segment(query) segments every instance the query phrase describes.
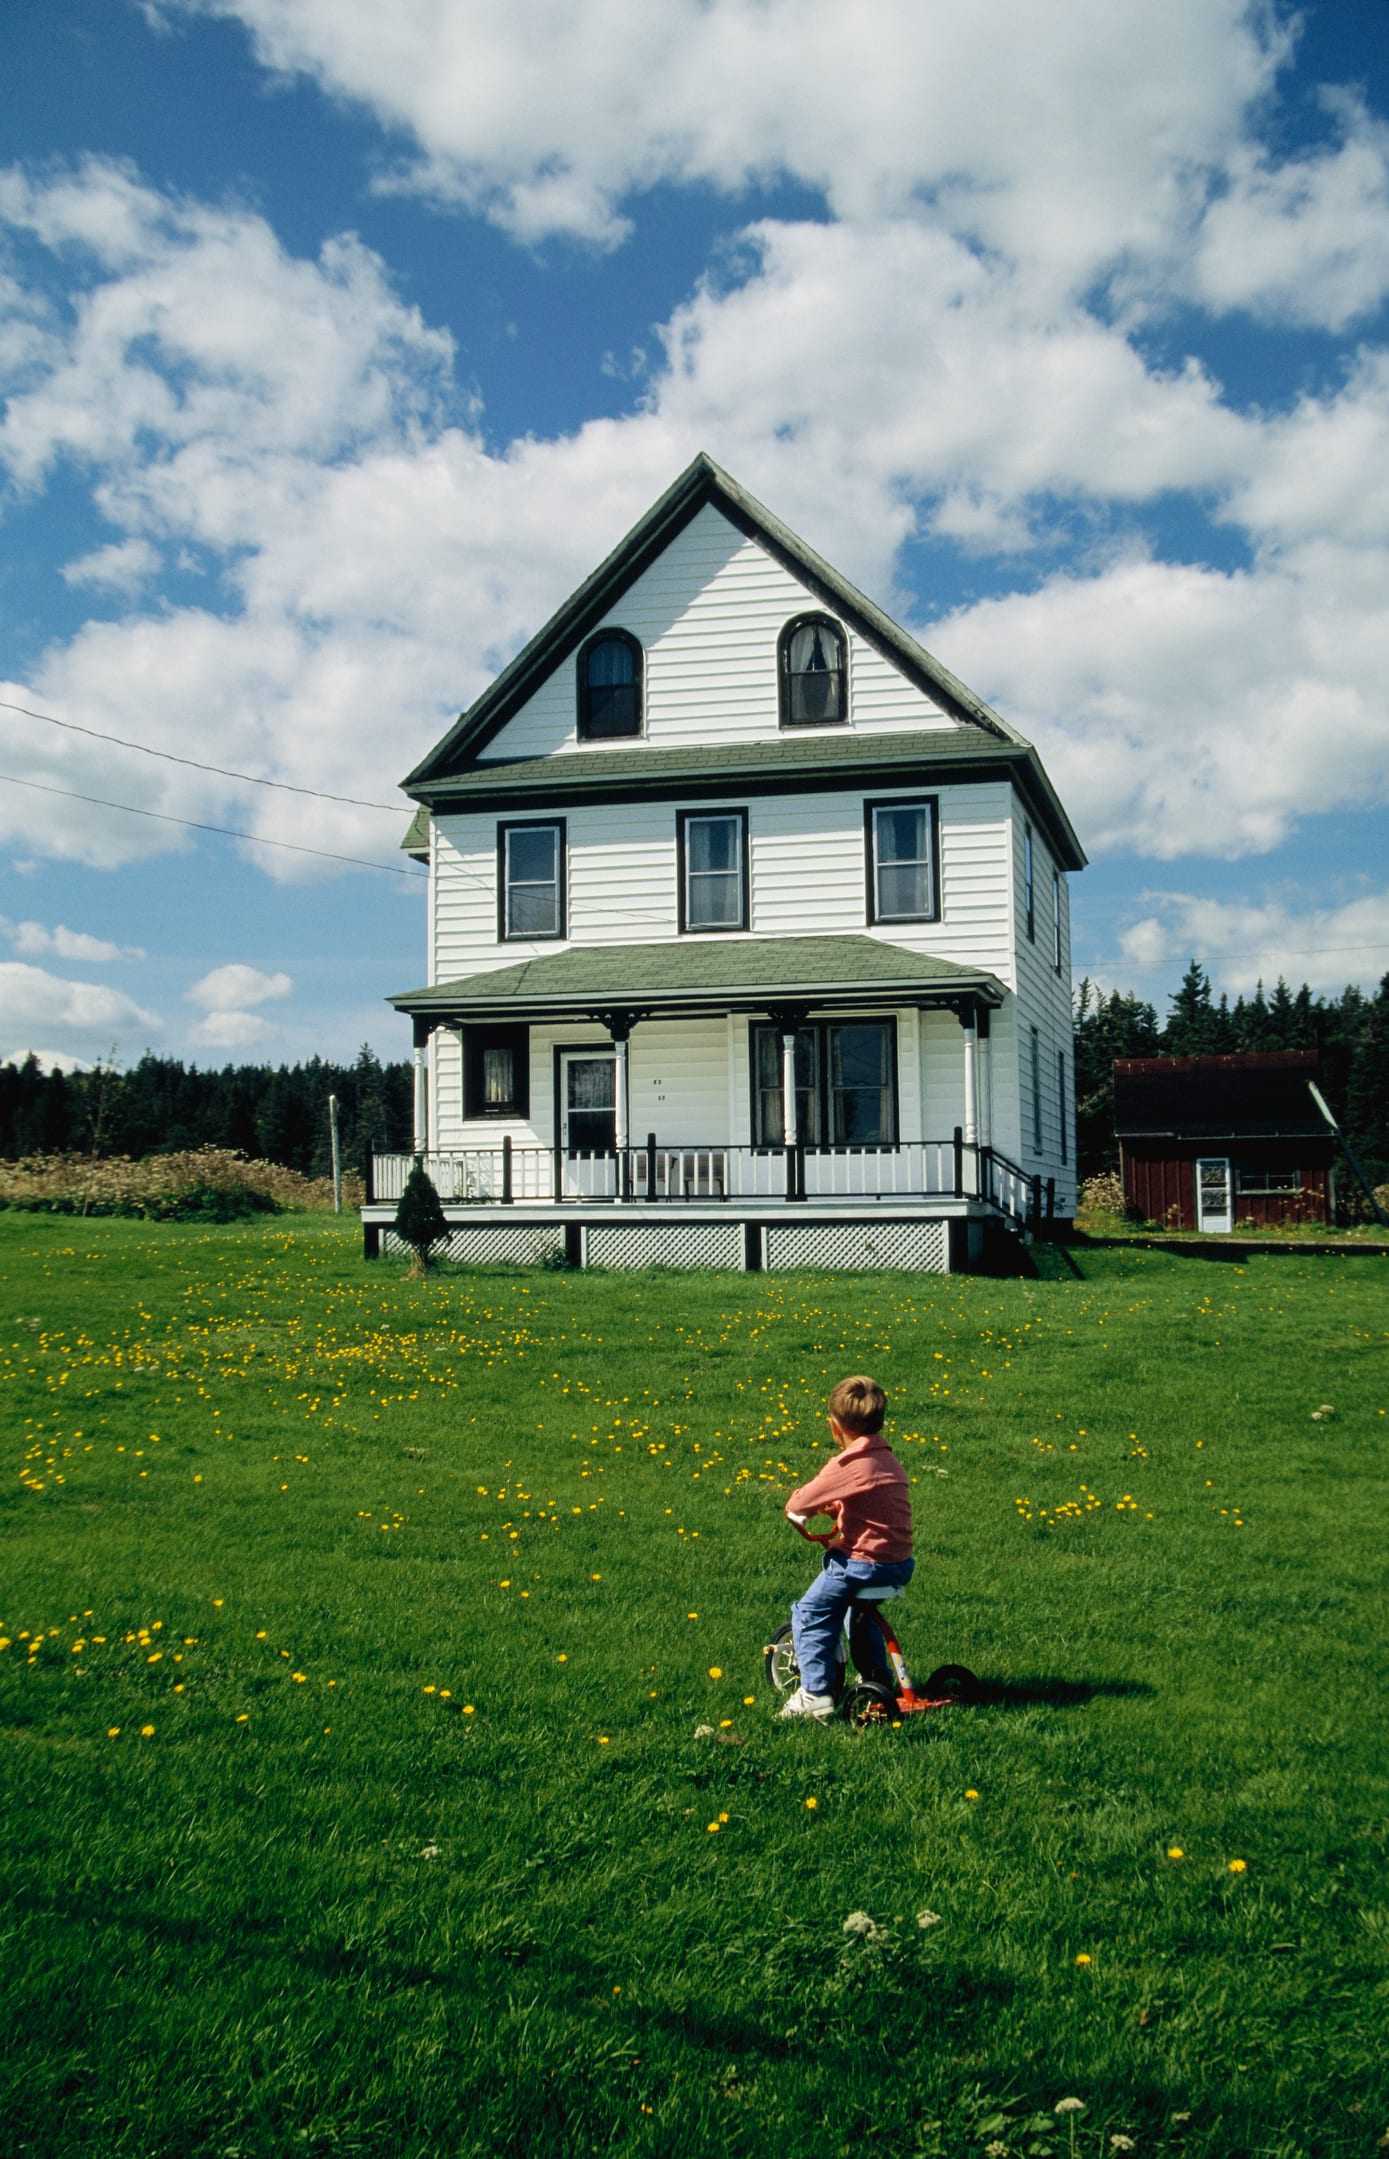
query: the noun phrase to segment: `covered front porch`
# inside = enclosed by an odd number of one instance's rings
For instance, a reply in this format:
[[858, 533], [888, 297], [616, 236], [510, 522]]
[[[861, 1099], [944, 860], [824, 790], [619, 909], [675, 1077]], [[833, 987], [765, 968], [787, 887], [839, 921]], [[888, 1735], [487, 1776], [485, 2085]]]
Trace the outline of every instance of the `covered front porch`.
[[392, 999], [415, 1027], [414, 1145], [375, 1156], [363, 1218], [368, 1253], [381, 1249], [413, 1159], [423, 1160], [444, 1204], [453, 1257], [515, 1262], [558, 1255], [572, 1265], [914, 1265], [934, 1268], [978, 1264], [990, 1226], [1021, 1230], [1056, 1198], [998, 1147], [994, 1131], [990, 1025], [1007, 995], [997, 978], [863, 936], [828, 938], [702, 940], [649, 946], [576, 948]]

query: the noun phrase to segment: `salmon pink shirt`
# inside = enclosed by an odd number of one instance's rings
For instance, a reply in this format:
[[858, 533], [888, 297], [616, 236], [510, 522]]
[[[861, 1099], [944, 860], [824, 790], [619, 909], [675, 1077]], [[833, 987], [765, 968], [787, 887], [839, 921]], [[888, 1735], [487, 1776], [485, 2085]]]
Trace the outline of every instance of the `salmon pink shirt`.
[[785, 1507], [788, 1516], [828, 1513], [836, 1517], [836, 1543], [850, 1558], [875, 1562], [898, 1562], [912, 1557], [912, 1517], [906, 1472], [880, 1433], [863, 1435], [845, 1445], [814, 1479], [792, 1493]]

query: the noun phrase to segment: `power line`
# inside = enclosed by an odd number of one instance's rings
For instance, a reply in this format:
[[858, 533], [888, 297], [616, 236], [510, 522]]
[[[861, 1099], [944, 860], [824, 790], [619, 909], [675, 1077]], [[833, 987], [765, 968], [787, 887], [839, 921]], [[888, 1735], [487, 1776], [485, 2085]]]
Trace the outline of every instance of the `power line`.
[[238, 781], [336, 803], [382, 811], [398, 816], [404, 813], [401, 803], [389, 805], [240, 772], [150, 746], [5, 700], [0, 699], [0, 707], [94, 739], [101, 740], [157, 758]]
[[[1202, 966], [1218, 966], [1228, 961], [1283, 957], [1298, 958], [1353, 951], [1389, 950], [1389, 939], [1382, 938], [1322, 947], [1282, 947], [1278, 953], [1268, 945], [1241, 952], [1188, 953], [1187, 957]], [[1088, 961], [1089, 966], [1111, 969], [1122, 967], [1145, 971], [1176, 964], [1175, 959], [1138, 960], [1127, 954], [1119, 957], [1101, 957]]]
[[0, 773], [0, 780], [26, 788], [204, 832], [237, 838], [259, 846], [271, 847], [427, 881], [427, 872], [307, 846], [270, 839], [241, 830], [184, 818], [142, 807], [118, 803], [78, 791]]

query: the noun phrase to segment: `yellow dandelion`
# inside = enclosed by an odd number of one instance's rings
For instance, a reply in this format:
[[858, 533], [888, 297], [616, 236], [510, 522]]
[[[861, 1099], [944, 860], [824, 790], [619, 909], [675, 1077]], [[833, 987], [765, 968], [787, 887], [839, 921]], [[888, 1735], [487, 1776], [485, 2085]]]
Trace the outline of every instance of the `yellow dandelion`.
[[1076, 1955], [1075, 1960], [1075, 1964], [1080, 1967], [1086, 1967], [1091, 1965], [1093, 1961], [1092, 1957], [1089, 1953], [1081, 1952]]
[[474, 1705], [466, 1704], [462, 1708], [462, 1714], [469, 1716], [475, 1714]]
[[807, 1809], [813, 1810], [818, 1807], [818, 1798], [811, 1796], [806, 1798], [804, 1803]]
[[1229, 1871], [1233, 1873], [1242, 1873], [1247, 1870], [1247, 1862], [1241, 1858], [1236, 1858], [1229, 1861]]
[[708, 1668], [708, 1674], [711, 1679], [717, 1680], [723, 1678], [723, 1672], [721, 1667], [716, 1665]]
[[108, 1738], [114, 1738], [120, 1735], [120, 1727], [110, 1727], [107, 1732]]
[[967, 1788], [964, 1795], [967, 1800], [973, 1801], [978, 1799], [980, 1795], [977, 1789], [971, 1788]]
[[1185, 1856], [1183, 1847], [1174, 1846], [1167, 1849], [1167, 1857], [1171, 1860], [1181, 1860]]
[[145, 1737], [154, 1736], [155, 1728], [154, 1724], [148, 1724], [141, 1727], [140, 1736]]

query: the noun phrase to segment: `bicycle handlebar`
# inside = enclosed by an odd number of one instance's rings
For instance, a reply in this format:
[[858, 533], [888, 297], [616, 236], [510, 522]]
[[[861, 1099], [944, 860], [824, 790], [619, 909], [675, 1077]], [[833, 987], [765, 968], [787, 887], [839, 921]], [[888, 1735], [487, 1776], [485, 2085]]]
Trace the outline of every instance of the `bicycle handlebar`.
[[824, 1533], [810, 1531], [805, 1525], [811, 1517], [788, 1514], [787, 1518], [792, 1522], [801, 1536], [807, 1541], [815, 1543], [826, 1549], [835, 1542], [838, 1532], [836, 1528]]

